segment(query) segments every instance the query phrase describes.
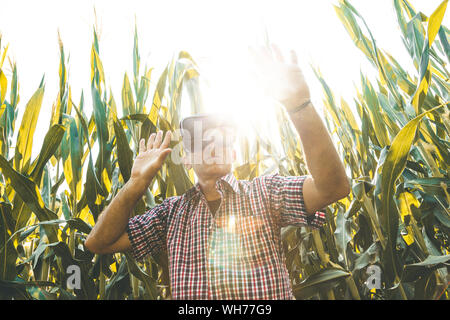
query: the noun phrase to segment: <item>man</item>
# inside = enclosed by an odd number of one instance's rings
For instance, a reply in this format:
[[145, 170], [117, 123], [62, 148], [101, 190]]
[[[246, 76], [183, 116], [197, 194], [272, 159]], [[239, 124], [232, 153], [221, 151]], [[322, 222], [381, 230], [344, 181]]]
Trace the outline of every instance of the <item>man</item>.
[[[262, 176], [250, 181], [237, 181], [231, 172], [231, 164], [235, 156], [231, 143], [223, 143], [223, 139], [206, 139], [206, 146], [216, 145], [207, 161], [196, 161], [198, 153], [204, 154], [205, 142], [200, 149], [192, 148], [193, 141], [183, 138], [186, 153], [185, 160], [186, 165], [193, 168], [198, 180], [197, 184], [181, 196], [170, 197], [144, 214], [130, 219], [130, 214], [171, 151], [169, 147], [171, 132], [167, 133], [164, 139], [161, 131], [150, 136], [147, 142], [140, 141], [139, 153], [134, 162], [130, 179], [100, 216], [85, 244], [90, 251], [101, 254], [131, 250], [136, 260], [166, 249], [169, 259], [169, 272], [173, 299], [294, 299], [286, 267], [280, 232], [281, 227], [288, 225], [320, 227], [324, 222], [324, 214], [319, 210], [348, 195], [350, 188], [345, 171], [327, 131], [310, 100], [310, 92], [292, 50], [290, 62], [286, 62], [276, 46], [253, 50], [254, 57], [260, 68], [260, 77], [272, 96], [283, 104], [300, 136], [306, 161], [311, 175], [298, 177], [284, 177], [277, 174]], [[226, 138], [230, 136], [229, 122], [215, 122], [214, 117], [191, 117], [181, 122], [185, 127], [194, 126], [196, 122], [216, 130]], [[233, 155], [215, 161], [216, 151]]]

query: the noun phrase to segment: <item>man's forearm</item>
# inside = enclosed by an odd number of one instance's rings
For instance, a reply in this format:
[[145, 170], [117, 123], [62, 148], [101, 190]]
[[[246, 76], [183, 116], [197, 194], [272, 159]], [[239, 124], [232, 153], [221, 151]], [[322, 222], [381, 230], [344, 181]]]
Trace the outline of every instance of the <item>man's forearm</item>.
[[298, 62], [297, 56], [294, 50], [290, 50], [290, 57], [289, 61], [283, 57], [281, 50], [272, 43], [270, 47], [265, 46], [255, 50], [251, 49], [255, 61], [261, 69], [261, 82], [266, 90], [272, 97], [283, 105], [289, 113], [294, 125], [299, 133], [307, 165], [312, 177], [305, 180], [304, 194], [307, 211], [311, 212], [348, 195], [350, 189], [348, 180], [345, 171], [330, 137], [321, 119], [310, 102], [310, 91]]
[[326, 195], [331, 195], [343, 189], [343, 193], [348, 190], [348, 181], [345, 170], [336, 150], [329, 134], [320, 117], [311, 102], [306, 107], [296, 112], [289, 113], [291, 119], [300, 137], [307, 165], [312, 177], [313, 177], [315, 186], [320, 193]]
[[126, 227], [132, 211], [141, 197], [142, 197], [145, 190], [142, 185], [130, 179], [122, 188], [107, 207], [103, 211], [99, 217], [94, 227], [86, 240], [85, 244], [87, 248], [92, 250], [106, 247], [117, 241], [122, 234], [126, 231]]

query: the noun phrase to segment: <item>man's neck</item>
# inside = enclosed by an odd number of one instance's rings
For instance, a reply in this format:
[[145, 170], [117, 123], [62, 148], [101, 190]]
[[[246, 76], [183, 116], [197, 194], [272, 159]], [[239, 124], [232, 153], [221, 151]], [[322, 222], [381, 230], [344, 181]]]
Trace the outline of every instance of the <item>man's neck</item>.
[[199, 186], [207, 201], [211, 201], [216, 200], [221, 198], [220, 194], [217, 190], [216, 188], [216, 184], [217, 180], [221, 177], [216, 177], [218, 178], [210, 178], [199, 180]]

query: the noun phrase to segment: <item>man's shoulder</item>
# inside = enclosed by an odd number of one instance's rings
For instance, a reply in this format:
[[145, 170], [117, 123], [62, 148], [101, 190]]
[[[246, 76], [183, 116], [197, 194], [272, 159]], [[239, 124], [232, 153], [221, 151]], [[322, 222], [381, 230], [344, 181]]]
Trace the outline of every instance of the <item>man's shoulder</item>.
[[183, 196], [171, 196], [166, 198], [159, 203], [153, 208], [158, 208], [164, 210], [170, 211], [171, 210], [179, 204], [182, 199]]
[[184, 197], [184, 193], [183, 195], [171, 196], [168, 197], [163, 200], [162, 204], [164, 204], [168, 206], [172, 206], [177, 204], [181, 201], [182, 201]]
[[193, 190], [189, 190], [180, 195], [172, 196], [168, 197], [164, 200], [162, 204], [166, 206], [166, 208], [170, 210], [171, 211], [175, 210], [176, 211], [180, 209], [185, 204], [196, 197], [189, 193]]
[[243, 188], [246, 192], [250, 192], [256, 188], [265, 188], [270, 184], [274, 177], [279, 175], [279, 173], [272, 173], [268, 174], [264, 174], [254, 177], [252, 177], [248, 179], [237, 179], [238, 182]]
[[276, 187], [288, 182], [291, 184], [303, 182], [307, 175], [294, 176], [292, 175], [284, 175], [277, 171], [273, 173], [266, 173], [252, 178], [248, 180], [237, 180], [240, 185], [247, 191], [251, 191], [257, 188], [269, 189], [275, 187]]
[[247, 185], [251, 184], [255, 184], [264, 183], [270, 182], [271, 179], [276, 176], [280, 176], [281, 175], [277, 172], [275, 173], [268, 173], [264, 174], [248, 179], [238, 179], [239, 183], [247, 184]]

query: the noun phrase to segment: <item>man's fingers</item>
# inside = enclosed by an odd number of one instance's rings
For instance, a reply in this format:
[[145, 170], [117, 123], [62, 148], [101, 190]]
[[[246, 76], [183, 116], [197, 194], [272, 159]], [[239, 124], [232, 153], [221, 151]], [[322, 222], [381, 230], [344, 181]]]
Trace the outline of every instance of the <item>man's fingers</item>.
[[273, 56], [272, 52], [269, 47], [265, 46], [260, 46], [260, 48], [261, 56], [267, 61], [271, 61], [273, 60]]
[[163, 131], [159, 131], [156, 133], [152, 133], [149, 138], [147, 142], [147, 146], [145, 149], [145, 144], [143, 138], [140, 142], [140, 151], [141, 153], [143, 149], [144, 151], [154, 149], [160, 149], [162, 150], [167, 148], [168, 147], [171, 140], [171, 132], [169, 131], [167, 132], [163, 142], [162, 143]]
[[149, 150], [153, 148], [154, 140], [155, 142], [156, 133], [152, 133], [149, 138], [147, 142], [147, 150]]
[[146, 150], [145, 143], [145, 139], [141, 139], [139, 143], [139, 153], [145, 152]]
[[159, 148], [161, 144], [162, 139], [163, 131], [158, 131], [156, 135], [155, 140], [153, 144], [153, 148]]
[[166, 149], [168, 147], [171, 140], [171, 131], [167, 131], [164, 139], [160, 147], [160, 149]]
[[298, 60], [296, 52], [294, 50], [290, 50], [290, 56], [292, 65], [293, 64], [298, 64]]
[[276, 59], [277, 60], [280, 62], [284, 62], [284, 59], [282, 54], [278, 46], [274, 44], [271, 44], [272, 52], [273, 52]]

